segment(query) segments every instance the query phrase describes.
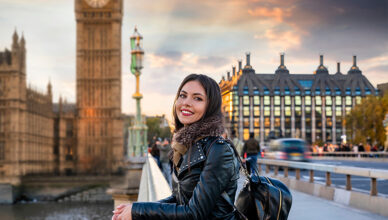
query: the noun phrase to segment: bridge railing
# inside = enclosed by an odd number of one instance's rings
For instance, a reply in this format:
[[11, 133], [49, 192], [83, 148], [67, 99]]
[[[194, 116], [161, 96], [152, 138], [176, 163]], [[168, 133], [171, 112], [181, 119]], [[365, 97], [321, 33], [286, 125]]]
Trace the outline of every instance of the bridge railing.
[[266, 173], [269, 173], [271, 165], [274, 169], [274, 175], [277, 176], [279, 171], [279, 168], [283, 168], [283, 173], [284, 177], [288, 178], [288, 172], [290, 168], [295, 168], [295, 179], [299, 181], [301, 177], [300, 173], [302, 169], [309, 171], [309, 182], [312, 183], [314, 182], [314, 171], [319, 171], [326, 172], [325, 182], [326, 186], [331, 186], [332, 182], [331, 180], [331, 176], [333, 173], [338, 174], [342, 174], [346, 175], [346, 190], [352, 190], [351, 177], [354, 176], [358, 176], [370, 178], [370, 196], [377, 196], [378, 193], [377, 188], [377, 179], [388, 179], [388, 170], [372, 169], [361, 168], [345, 166], [336, 166], [323, 164], [319, 164], [300, 162], [283, 161], [279, 160], [265, 159], [258, 159], [259, 171], [261, 171], [263, 164], [266, 168]]
[[148, 202], [157, 201], [165, 198], [171, 195], [171, 189], [160, 169], [156, 163], [154, 158], [149, 154], [147, 154], [145, 163], [143, 167], [142, 172], [139, 189], [138, 202]]
[[319, 156], [328, 157], [344, 157], [363, 158], [388, 158], [388, 152], [309, 152], [307, 153], [313, 157], [321, 157]]

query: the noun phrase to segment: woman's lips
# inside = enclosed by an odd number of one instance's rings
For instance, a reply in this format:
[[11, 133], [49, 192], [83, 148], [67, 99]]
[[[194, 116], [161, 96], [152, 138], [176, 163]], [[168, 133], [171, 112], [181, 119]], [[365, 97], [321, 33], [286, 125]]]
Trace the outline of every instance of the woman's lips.
[[193, 112], [190, 111], [186, 109], [182, 109], [181, 112], [183, 116], [189, 116], [193, 115]]

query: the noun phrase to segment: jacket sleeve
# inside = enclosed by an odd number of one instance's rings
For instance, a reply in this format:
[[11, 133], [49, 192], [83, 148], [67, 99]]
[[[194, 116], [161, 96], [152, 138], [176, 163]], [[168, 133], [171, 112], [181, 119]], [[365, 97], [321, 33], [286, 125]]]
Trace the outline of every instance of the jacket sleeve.
[[176, 203], [177, 202], [175, 197], [172, 195], [168, 197], [158, 201], [160, 203]]
[[215, 143], [210, 149], [203, 169], [201, 173], [199, 181], [194, 190], [192, 196], [187, 205], [179, 205], [175, 203], [169, 204], [170, 203], [147, 202], [146, 203], [140, 202], [133, 203], [132, 210], [132, 220], [169, 219], [190, 219], [195, 220], [208, 219], [208, 217], [214, 209], [217, 201], [220, 199], [222, 193], [230, 182], [232, 175], [236, 172], [233, 160], [234, 160], [233, 153], [229, 146], [225, 143]]

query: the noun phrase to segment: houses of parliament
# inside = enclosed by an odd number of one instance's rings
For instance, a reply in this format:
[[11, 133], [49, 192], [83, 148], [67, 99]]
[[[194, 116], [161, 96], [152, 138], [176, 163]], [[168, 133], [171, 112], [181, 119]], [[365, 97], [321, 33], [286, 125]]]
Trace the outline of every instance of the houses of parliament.
[[49, 81], [45, 92], [37, 91], [26, 84], [26, 76], [29, 72], [26, 68], [26, 57], [28, 40], [14, 31], [11, 48], [0, 52], [0, 182], [17, 177], [34, 174], [106, 174], [116, 172], [121, 165], [123, 158], [123, 124], [121, 116], [121, 31], [123, 11], [123, 0], [75, 0], [76, 40], [76, 103], [68, 103], [60, 98], [57, 103], [53, 102], [52, 86]]

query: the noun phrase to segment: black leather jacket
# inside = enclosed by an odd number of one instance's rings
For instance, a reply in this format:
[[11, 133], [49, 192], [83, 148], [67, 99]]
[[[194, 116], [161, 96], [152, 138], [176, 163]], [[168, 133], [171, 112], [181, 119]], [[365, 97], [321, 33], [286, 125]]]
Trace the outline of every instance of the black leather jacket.
[[[231, 146], [225, 140], [214, 137], [206, 137], [196, 142], [182, 158], [182, 162], [178, 172], [174, 169], [172, 176], [172, 185], [173, 191], [171, 196], [158, 202], [139, 202], [133, 203], [132, 210], [132, 220], [151, 219], [193, 219], [197, 220], [204, 219], [236, 219], [234, 209], [221, 195], [224, 191], [228, 194], [232, 201], [234, 201], [237, 188], [237, 180], [239, 177], [239, 164]], [[216, 140], [210, 149], [208, 152], [209, 146]]]

